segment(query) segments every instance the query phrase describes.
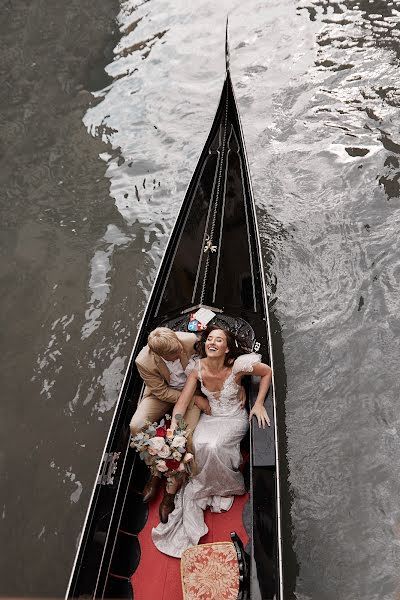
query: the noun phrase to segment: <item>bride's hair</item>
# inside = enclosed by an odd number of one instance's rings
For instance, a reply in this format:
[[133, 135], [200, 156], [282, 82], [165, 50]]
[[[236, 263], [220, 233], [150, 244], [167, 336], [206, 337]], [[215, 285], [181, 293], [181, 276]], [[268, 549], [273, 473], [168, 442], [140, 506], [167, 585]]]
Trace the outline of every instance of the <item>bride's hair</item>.
[[201, 358], [206, 358], [205, 345], [206, 341], [210, 333], [215, 330], [220, 330], [224, 332], [227, 340], [228, 352], [225, 357], [224, 365], [231, 366], [235, 359], [240, 355], [250, 353], [251, 349], [247, 345], [243, 338], [234, 334], [229, 329], [216, 325], [209, 325], [201, 334], [200, 340], [195, 345], [195, 350]]

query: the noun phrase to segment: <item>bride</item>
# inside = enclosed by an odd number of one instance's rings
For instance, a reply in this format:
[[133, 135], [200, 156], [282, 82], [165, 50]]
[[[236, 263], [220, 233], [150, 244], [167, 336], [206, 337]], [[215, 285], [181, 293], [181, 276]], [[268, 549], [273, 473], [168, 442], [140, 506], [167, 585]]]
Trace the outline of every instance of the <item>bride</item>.
[[[208, 505], [213, 512], [227, 511], [232, 505], [234, 495], [245, 494], [243, 476], [239, 470], [240, 460], [240, 443], [248, 428], [250, 419], [255, 416], [260, 427], [270, 426], [270, 421], [264, 406], [264, 401], [271, 382], [272, 372], [269, 366], [260, 362], [260, 355], [249, 352], [230, 331], [211, 324], [202, 335], [197, 348], [199, 358], [187, 368], [188, 379], [174, 408], [172, 416], [171, 429], [176, 427], [176, 416], [184, 414], [199, 381], [208, 403], [194, 431], [193, 440], [197, 472], [179, 491], [175, 498], [175, 507], [166, 524], [160, 524], [152, 530], [153, 541], [160, 551], [171, 556], [180, 557], [185, 549], [198, 543], [207, 532], [203, 511]], [[250, 373], [261, 377], [257, 398], [248, 416], [240, 397], [240, 385], [242, 377]]]

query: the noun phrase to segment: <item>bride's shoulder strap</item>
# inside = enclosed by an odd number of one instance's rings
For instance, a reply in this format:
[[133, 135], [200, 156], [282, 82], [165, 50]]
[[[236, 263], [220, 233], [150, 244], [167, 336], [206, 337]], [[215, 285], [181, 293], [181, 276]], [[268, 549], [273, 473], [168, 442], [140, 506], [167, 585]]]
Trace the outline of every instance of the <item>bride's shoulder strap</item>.
[[261, 362], [261, 355], [254, 353], [250, 353], [248, 354], [244, 354], [239, 356], [235, 361], [233, 365], [233, 369], [232, 370], [234, 374], [238, 374], [239, 372], [250, 373], [253, 371], [253, 365]]

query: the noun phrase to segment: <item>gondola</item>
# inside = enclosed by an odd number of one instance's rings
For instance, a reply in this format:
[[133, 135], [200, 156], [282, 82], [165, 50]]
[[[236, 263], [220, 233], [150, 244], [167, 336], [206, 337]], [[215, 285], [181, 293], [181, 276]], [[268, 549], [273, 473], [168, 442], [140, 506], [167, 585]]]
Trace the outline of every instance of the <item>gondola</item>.
[[[146, 343], [149, 332], [160, 325], [183, 331], [187, 330], [190, 316], [201, 307], [210, 308], [216, 315], [212, 322], [223, 325], [244, 336], [253, 349], [262, 354], [263, 361], [273, 366], [266, 288], [264, 279], [257, 219], [242, 131], [230, 73], [228, 45], [226, 40], [226, 75], [214, 121], [190, 183], [162, 260], [130, 358], [91, 497], [65, 598], [140, 598], [136, 595], [134, 574], [143, 560], [146, 549], [141, 548], [140, 537], [149, 520], [149, 507], [142, 502], [141, 495], [146, 479], [147, 471], [130, 445], [129, 422], [143, 391], [143, 384], [135, 365], [135, 357]], [[250, 541], [247, 546], [250, 568], [249, 597], [253, 599], [283, 600], [283, 593], [278, 438], [274, 380], [265, 403], [272, 425], [264, 431], [253, 422], [250, 427], [248, 473], [249, 500], [244, 517]], [[246, 386], [249, 405], [255, 397], [257, 386], [256, 378], [249, 378]], [[175, 600], [164, 594], [155, 597]]]

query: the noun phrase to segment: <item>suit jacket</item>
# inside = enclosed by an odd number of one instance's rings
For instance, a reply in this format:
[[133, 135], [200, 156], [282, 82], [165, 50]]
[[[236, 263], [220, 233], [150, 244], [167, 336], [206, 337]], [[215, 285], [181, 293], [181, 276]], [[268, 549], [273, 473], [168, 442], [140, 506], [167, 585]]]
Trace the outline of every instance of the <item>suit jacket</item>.
[[[170, 379], [170, 374], [165, 362], [146, 345], [140, 352], [137, 357], [135, 362], [139, 372], [146, 385], [144, 397], [150, 395], [162, 401], [172, 403], [176, 403], [180, 395], [181, 391], [169, 387]], [[191, 357], [194, 353], [194, 345], [198, 339], [194, 333], [176, 332], [176, 334], [183, 347], [183, 351], [180, 358], [183, 369], [185, 369]]]

